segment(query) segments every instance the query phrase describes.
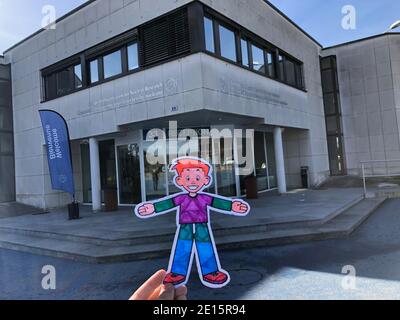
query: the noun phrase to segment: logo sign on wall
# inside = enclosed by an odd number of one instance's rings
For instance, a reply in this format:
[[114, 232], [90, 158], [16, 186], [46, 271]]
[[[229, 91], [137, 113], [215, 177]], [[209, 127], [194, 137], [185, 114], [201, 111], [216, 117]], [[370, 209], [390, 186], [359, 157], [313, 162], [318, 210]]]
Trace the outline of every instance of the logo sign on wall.
[[46, 143], [47, 154], [52, 186], [53, 190], [60, 190], [69, 193], [74, 197], [75, 192], [73, 174], [72, 161], [68, 128], [65, 119], [57, 112], [49, 110], [39, 110]]

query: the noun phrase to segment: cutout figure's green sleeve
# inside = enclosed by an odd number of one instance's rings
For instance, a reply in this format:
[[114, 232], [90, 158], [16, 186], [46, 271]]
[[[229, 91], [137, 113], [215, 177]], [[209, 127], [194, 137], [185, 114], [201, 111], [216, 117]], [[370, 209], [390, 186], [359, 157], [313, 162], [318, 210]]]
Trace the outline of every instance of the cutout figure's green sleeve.
[[232, 210], [232, 201], [218, 198], [216, 197], [214, 197], [211, 206], [213, 208], [229, 212], [233, 211]]
[[156, 213], [161, 213], [172, 209], [176, 207], [175, 203], [174, 203], [173, 199], [168, 199], [158, 202], [154, 203]]

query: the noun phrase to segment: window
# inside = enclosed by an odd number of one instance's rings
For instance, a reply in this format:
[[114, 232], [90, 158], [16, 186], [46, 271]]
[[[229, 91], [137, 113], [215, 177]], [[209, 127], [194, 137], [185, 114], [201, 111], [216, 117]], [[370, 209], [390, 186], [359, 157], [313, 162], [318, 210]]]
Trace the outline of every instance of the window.
[[141, 190], [141, 179], [140, 156], [140, 150], [138, 144], [133, 144], [129, 145], [117, 146], [119, 169], [119, 195], [120, 203], [125, 205], [128, 204], [137, 204], [142, 201]]
[[294, 86], [296, 85], [296, 78], [295, 63], [291, 60], [288, 58], [286, 58], [285, 61], [285, 68], [286, 78], [286, 82], [291, 85]]
[[97, 59], [90, 62], [90, 81], [91, 83], [95, 83], [99, 81], [99, 72], [98, 61]]
[[248, 42], [246, 40], [242, 39], [241, 40], [241, 46], [242, 60], [242, 64], [247, 67], [250, 67], [249, 57], [248, 50]]
[[0, 153], [7, 154], [12, 154], [14, 150], [13, 141], [13, 134], [11, 133], [2, 132], [0, 136]]
[[220, 25], [219, 28], [220, 38], [221, 56], [228, 59], [237, 62], [236, 45], [235, 33], [232, 31]]
[[337, 113], [336, 98], [336, 94], [334, 93], [326, 93], [328, 94], [324, 94], [324, 95], [325, 115], [327, 116], [336, 114]]
[[57, 73], [57, 95], [60, 96], [72, 91], [73, 87], [71, 84], [71, 68], [67, 68]]
[[119, 50], [114, 52], [103, 57], [104, 71], [104, 79], [107, 79], [120, 74], [122, 73], [122, 61], [121, 50]]
[[206, 17], [204, 18], [205, 38], [206, 50], [210, 52], [215, 53], [215, 44], [213, 26], [213, 21], [210, 19]]
[[75, 64], [50, 73], [44, 76], [44, 81], [45, 99], [53, 99], [57, 97], [65, 95], [83, 87], [83, 77], [81, 64]]
[[274, 55], [272, 52], [268, 51], [266, 52], [267, 64], [267, 73], [269, 77], [274, 78], [275, 78], [275, 62]]
[[83, 84], [82, 72], [82, 68], [80, 64], [79, 64], [74, 67], [74, 76], [75, 88], [82, 88]]
[[303, 71], [303, 68], [301, 64], [297, 64], [295, 65], [296, 69], [296, 86], [299, 88], [304, 89]]
[[253, 45], [251, 46], [252, 50], [252, 55], [253, 61], [252, 68], [257, 71], [265, 73], [265, 65], [264, 50], [255, 45]]
[[128, 46], [128, 48], [127, 53], [128, 51], [128, 68], [129, 70], [133, 70], [139, 68], [138, 53], [138, 44], [136, 43], [134, 43]]
[[[321, 69], [323, 93], [324, 104], [326, 124], [326, 128], [328, 145], [328, 150], [330, 162], [330, 170], [332, 175], [345, 175], [346, 171], [345, 162], [342, 124], [341, 109], [339, 86], [337, 84], [338, 77], [337, 74], [336, 56], [331, 56], [321, 59]], [[303, 86], [304, 82], [301, 67], [300, 65], [301, 82]]]
[[240, 65], [246, 67], [265, 75], [270, 78], [275, 79], [299, 89], [304, 89], [303, 67], [302, 63], [284, 53], [278, 53], [279, 49], [261, 39], [255, 37], [238, 26], [236, 27], [225, 21], [221, 22], [216, 18], [204, 17], [205, 46], [204, 49]]
[[285, 81], [285, 75], [284, 62], [284, 58], [283, 56], [279, 54], [278, 57], [278, 64], [279, 76], [279, 80], [284, 81]]

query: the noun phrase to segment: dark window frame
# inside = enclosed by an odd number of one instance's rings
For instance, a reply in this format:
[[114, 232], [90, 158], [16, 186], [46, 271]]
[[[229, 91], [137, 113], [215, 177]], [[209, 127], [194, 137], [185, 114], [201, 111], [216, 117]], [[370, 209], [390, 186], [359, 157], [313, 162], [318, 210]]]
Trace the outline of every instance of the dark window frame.
[[[262, 75], [292, 87], [306, 92], [304, 77], [304, 65], [301, 61], [280, 49], [264, 39], [239, 25], [230, 19], [215, 11], [209, 7], [197, 1], [180, 7], [143, 24], [135, 28], [94, 46], [80, 53], [41, 70], [42, 78], [42, 103], [92, 87], [138, 72], [187, 56], [194, 53], [204, 53], [257, 74]], [[189, 38], [190, 50], [187, 52], [167, 57], [162, 60], [146, 65], [144, 64], [143, 47], [143, 28], [157, 20], [174, 14], [181, 10], [186, 10], [187, 14], [187, 22], [189, 26]], [[59, 70], [72, 64], [77, 61], [80, 61], [82, 69], [82, 87], [73, 90], [61, 96], [55, 95], [48, 97], [46, 79], [51, 73]], [[302, 80], [300, 87], [293, 86], [278, 79], [277, 53], [279, 52], [292, 59], [299, 65], [296, 69], [300, 73], [298, 78]], [[265, 50], [264, 57], [267, 62], [267, 51], [271, 51], [274, 55], [275, 59], [274, 64], [275, 76], [270, 76], [267, 71], [269, 68], [267, 63], [265, 65], [266, 70], [265, 74], [251, 69], [252, 61], [251, 43], [253, 43]], [[121, 47], [122, 53], [123, 73], [104, 80], [104, 74], [103, 57], [107, 52], [111, 52], [117, 49]], [[219, 29], [220, 24], [224, 27], [234, 32], [236, 41], [236, 62], [221, 56]], [[205, 47], [204, 22], [204, 17], [210, 18], [213, 23], [215, 53], [207, 51]], [[136, 41], [138, 48], [138, 59], [139, 67], [129, 71], [127, 47]], [[91, 83], [90, 76], [90, 61], [98, 58], [99, 81]], [[247, 47], [249, 59], [249, 67], [242, 64], [243, 60], [240, 42], [242, 38], [247, 41]]]
[[[266, 58], [265, 53], [265, 49], [261, 46], [252, 42], [250, 42], [250, 46], [251, 58], [252, 61], [250, 67], [251, 70], [265, 76], [267, 75], [265, 67]], [[264, 72], [262, 72], [260, 68], [260, 70], [255, 69], [254, 66], [254, 62], [253, 47], [255, 47], [259, 49], [262, 53], [263, 54], [263, 58], [262, 60], [264, 63]]]
[[[218, 40], [219, 51], [219, 55], [223, 58], [236, 64], [239, 62], [239, 54], [237, 38], [238, 38], [238, 33], [233, 27], [222, 22], [214, 21], [214, 25], [217, 24]], [[236, 60], [233, 60], [223, 56], [222, 55], [221, 32], [221, 27], [233, 33], [234, 38], [235, 52]], [[215, 32], [215, 28], [214, 26], [214, 30]]]
[[[79, 54], [64, 60], [60, 63], [56, 65], [51, 66], [43, 70], [42, 71], [42, 99], [46, 100], [46, 101], [54, 99], [85, 89], [84, 74], [84, 64], [82, 60], [82, 56]], [[58, 94], [58, 74], [68, 69], [69, 75], [70, 90], [62, 94]], [[81, 65], [82, 75], [82, 86], [78, 87], [76, 86], [74, 73], [76, 65]], [[53, 92], [49, 92], [50, 84], [49, 86], [48, 78], [52, 78], [50, 83], [53, 90]], [[46, 98], [50, 96], [50, 99]]]
[[[326, 130], [328, 148], [330, 171], [332, 176], [345, 175], [347, 174], [346, 159], [345, 147], [344, 140], [342, 118], [340, 95], [340, 89], [338, 85], [337, 63], [335, 55], [320, 58], [321, 80], [322, 82], [322, 73], [325, 71], [330, 73], [332, 84], [332, 90], [324, 90], [326, 86], [322, 86], [322, 90], [324, 107]], [[331, 114], [326, 112], [327, 107], [325, 99], [327, 95], [333, 95], [334, 107], [335, 111]], [[340, 156], [341, 170], [335, 171], [331, 162], [334, 159], [339, 159]], [[338, 145], [336, 152], [330, 149], [329, 140], [333, 138], [336, 140]], [[329, 131], [329, 119], [333, 119], [334, 117], [336, 121], [336, 131]], [[329, 61], [329, 65], [324, 69], [324, 62]]]
[[[215, 53], [208, 51], [205, 47], [205, 42], [204, 40], [202, 52], [207, 54], [255, 73], [302, 91], [307, 92], [304, 79], [304, 63], [295, 57], [277, 47], [264, 39], [242, 27], [235, 22], [210, 8], [204, 4], [204, 17], [205, 17], [213, 21], [214, 31]], [[237, 42], [236, 40], [237, 62], [235, 62], [222, 56], [220, 48], [219, 29], [220, 24], [229, 29], [235, 31]], [[270, 76], [267, 71], [268, 64], [265, 65], [266, 71], [265, 73], [252, 69], [253, 62], [252, 59], [252, 44], [272, 53], [274, 58], [274, 64], [275, 76]], [[286, 57], [292, 60], [299, 69], [301, 73], [300, 77], [302, 81], [298, 86], [289, 84], [286, 80], [286, 73], [284, 70], [284, 76], [283, 80], [279, 79], [278, 57], [280, 53], [284, 60]], [[244, 66], [242, 63], [242, 55], [240, 41], [242, 38], [248, 41], [248, 50], [250, 67]], [[264, 58], [267, 63], [267, 55], [264, 51]], [[285, 61], [283, 62], [283, 68], [285, 71]], [[297, 82], [297, 73], [296, 75], [296, 84]]]
[[[105, 54], [101, 57], [103, 61], [102, 70], [103, 76], [103, 80], [116, 79], [114, 78], [119, 77], [123, 74], [127, 72], [124, 70], [124, 66], [126, 66], [127, 57], [124, 57], [123, 51], [123, 47], [121, 47], [121, 48], [113, 50], [106, 54]], [[105, 58], [118, 52], [119, 52], [120, 59], [119, 63], [120, 63], [121, 72], [118, 73], [108, 77], [105, 76]], [[126, 51], [125, 54], [126, 56]]]

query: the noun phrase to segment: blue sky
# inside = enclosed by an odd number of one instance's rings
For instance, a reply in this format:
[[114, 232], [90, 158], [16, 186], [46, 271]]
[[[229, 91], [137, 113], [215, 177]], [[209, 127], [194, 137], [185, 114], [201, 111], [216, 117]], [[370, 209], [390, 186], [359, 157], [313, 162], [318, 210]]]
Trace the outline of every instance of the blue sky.
[[[278, 8], [324, 46], [329, 46], [362, 38], [378, 34], [385, 32], [392, 23], [400, 19], [400, 0], [269, 0]], [[352, 5], [356, 11], [356, 30], [344, 30], [342, 27], [342, 20], [344, 16], [341, 9], [346, 5]]]
[[53, 5], [56, 9], [57, 18], [63, 15], [86, 1], [87, 0], [0, 0], [0, 53], [26, 37], [40, 29], [43, 17], [42, 10], [43, 6], [48, 5]]
[[[400, 20], [400, 1], [395, 0], [275, 0], [269, 0], [324, 46], [328, 46], [377, 34], [384, 32], [393, 21]], [[44, 5], [55, 5], [57, 16], [59, 17], [86, 1], [84, 0], [0, 0], [0, 53], [17, 42], [41, 28], [41, 23], [43, 16], [41, 11]], [[351, 4], [356, 8], [356, 30], [344, 30], [341, 25], [342, 17], [342, 6]]]

